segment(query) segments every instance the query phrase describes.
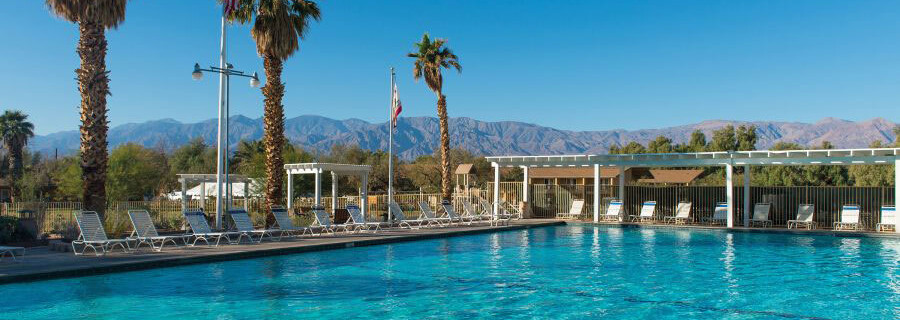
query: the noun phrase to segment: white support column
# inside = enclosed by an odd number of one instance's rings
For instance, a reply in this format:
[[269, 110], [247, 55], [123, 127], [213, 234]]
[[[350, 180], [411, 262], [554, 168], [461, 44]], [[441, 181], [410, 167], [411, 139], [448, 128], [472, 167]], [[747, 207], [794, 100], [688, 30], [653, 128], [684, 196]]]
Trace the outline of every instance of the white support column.
[[734, 219], [733, 214], [734, 214], [733, 179], [733, 165], [729, 162], [726, 166], [726, 202], [728, 207], [727, 212], [727, 228], [734, 228]]
[[496, 163], [491, 163], [494, 168], [494, 172], [493, 201], [493, 205], [492, 220], [496, 219], [499, 209], [499, 194], [500, 172], [500, 166]]
[[[619, 200], [623, 203], [623, 207], [624, 209], [625, 197], [626, 175], [626, 170], [627, 168], [623, 166], [619, 166], [619, 172], [618, 177], [619, 181], [618, 186], [618, 196]], [[624, 221], [625, 213], [619, 215], [619, 222]]]
[[523, 173], [523, 201], [527, 203], [529, 200], [529, 167], [525, 166], [522, 167]]
[[250, 203], [249, 205], [250, 199], [250, 194], [249, 183], [245, 181], [244, 183], [243, 181], [244, 197], [244, 210], [248, 212], [250, 211]]
[[205, 213], [206, 211], [206, 182], [201, 182], [200, 189], [200, 207]]
[[331, 189], [332, 199], [331, 203], [332, 207], [332, 211], [338, 208], [338, 181], [339, 175], [335, 172], [331, 172], [332, 182], [332, 191]]
[[[895, 170], [895, 194], [894, 203], [895, 207], [900, 207], [900, 158], [894, 160]], [[896, 233], [900, 233], [900, 226], [895, 226]]]
[[364, 174], [361, 178], [360, 197], [360, 208], [362, 216], [366, 216], [367, 212], [367, 207], [368, 201], [367, 197], [368, 185], [368, 175]]
[[181, 180], [181, 197], [182, 211], [186, 211], [188, 209], [189, 205], [188, 199], [186, 191], [187, 191], [187, 184], [186, 180], [182, 179]]
[[320, 169], [316, 169], [314, 173], [314, 203], [317, 207], [321, 205], [321, 176], [322, 170]]
[[594, 164], [593, 166], [594, 172], [593, 177], [594, 181], [593, 190], [593, 222], [598, 224], [599, 218], [601, 205], [600, 200], [600, 164]]
[[744, 185], [743, 218], [743, 227], [749, 227], [751, 210], [751, 196], [750, 192], [751, 182], [751, 171], [750, 165], [744, 165]]
[[293, 212], [293, 174], [289, 171], [286, 172], [287, 178], [287, 186], [286, 203], [288, 212]]

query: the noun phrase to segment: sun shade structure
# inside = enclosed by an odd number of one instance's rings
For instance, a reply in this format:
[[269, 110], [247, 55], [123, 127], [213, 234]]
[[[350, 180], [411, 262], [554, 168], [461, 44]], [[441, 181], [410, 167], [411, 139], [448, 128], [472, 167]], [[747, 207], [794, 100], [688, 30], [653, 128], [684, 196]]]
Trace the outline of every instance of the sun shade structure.
[[[844, 165], [867, 164], [895, 164], [895, 199], [900, 199], [900, 148], [867, 148], [863, 149], [797, 150], [773, 151], [769, 150], [685, 153], [647, 154], [522, 156], [504, 156], [486, 157], [494, 169], [494, 200], [499, 198], [500, 168], [519, 167], [523, 169], [524, 177], [524, 200], [528, 202], [528, 169], [539, 167], [593, 167], [595, 181], [599, 181], [601, 167], [614, 167], [619, 169], [619, 198], [624, 198], [624, 172], [626, 168], [643, 167], [709, 167], [720, 166], [725, 168], [726, 178], [727, 227], [734, 228], [734, 219], [733, 170], [734, 166], [744, 166], [744, 195], [747, 200], [750, 196], [750, 166], [803, 165]], [[598, 222], [601, 202], [598, 198], [600, 194], [600, 183], [594, 183], [594, 222]], [[744, 226], [749, 227], [750, 201], [744, 201]], [[498, 203], [494, 202], [494, 210], [498, 209]]]
[[300, 174], [311, 174], [315, 175], [314, 192], [315, 205], [321, 205], [321, 175], [325, 172], [331, 172], [332, 178], [332, 208], [337, 208], [337, 203], [338, 177], [342, 175], [356, 176], [360, 178], [361, 184], [359, 190], [361, 214], [365, 215], [367, 206], [367, 192], [368, 176], [372, 168], [368, 165], [359, 165], [326, 163], [299, 163], [283, 165], [287, 175], [287, 206], [290, 211], [293, 207], [293, 175]]
[[[182, 211], [187, 210], [189, 199], [187, 193], [188, 189], [188, 185], [201, 184], [201, 208], [205, 210], [205, 201], [204, 201], [206, 193], [205, 188], [207, 183], [211, 183], [215, 188], [217, 180], [217, 174], [176, 174], [177, 178], [181, 185], [181, 195]], [[248, 177], [241, 175], [228, 174], [228, 185], [223, 189], [225, 198], [231, 200], [231, 185], [235, 183], [242, 183], [245, 191], [245, 199], [247, 195], [246, 191], [251, 181]], [[216, 217], [216, 229], [222, 229], [222, 212], [217, 210]], [[226, 206], [225, 210], [229, 210], [231, 201], [226, 201]], [[249, 201], [245, 201], [244, 206], [246, 211]]]

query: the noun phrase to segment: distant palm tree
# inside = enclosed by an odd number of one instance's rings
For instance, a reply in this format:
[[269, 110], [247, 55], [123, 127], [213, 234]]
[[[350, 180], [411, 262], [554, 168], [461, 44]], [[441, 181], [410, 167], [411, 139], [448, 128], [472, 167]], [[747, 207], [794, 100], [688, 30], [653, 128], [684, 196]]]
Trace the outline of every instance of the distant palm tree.
[[441, 151], [441, 195], [444, 200], [450, 200], [451, 195], [450, 176], [450, 153], [448, 120], [446, 98], [442, 93], [442, 68], [454, 68], [460, 73], [462, 68], [458, 61], [458, 57], [448, 48], [444, 46], [446, 40], [437, 38], [432, 41], [426, 32], [421, 41], [415, 44], [419, 52], [410, 53], [406, 56], [415, 58], [413, 73], [416, 80], [424, 77], [427, 85], [438, 96], [437, 109], [440, 129]]
[[284, 197], [283, 189], [284, 177], [284, 159], [283, 154], [285, 142], [284, 129], [284, 112], [282, 102], [284, 94], [284, 85], [281, 80], [283, 62], [299, 50], [299, 41], [305, 37], [310, 19], [318, 21], [322, 18], [319, 8], [315, 2], [307, 0], [240, 0], [238, 8], [232, 12], [229, 18], [244, 23], [248, 22], [256, 16], [250, 32], [257, 45], [258, 54], [263, 58], [266, 79], [266, 83], [262, 88], [264, 99], [264, 134], [263, 141], [266, 153], [266, 174], [267, 178], [266, 197], [269, 207], [282, 204]]
[[81, 96], [81, 156], [83, 208], [103, 213], [106, 208], [106, 177], [108, 161], [107, 142], [108, 121], [107, 116], [107, 97], [110, 93], [108, 73], [105, 62], [107, 50], [106, 29], [115, 28], [124, 21], [127, 0], [44, 0], [52, 12], [63, 19], [76, 23], [79, 28], [80, 35], [76, 50], [81, 60], [81, 66], [76, 71], [78, 85]]
[[0, 117], [0, 139], [8, 152], [10, 184], [12, 191], [13, 200], [17, 196], [18, 188], [17, 189], [18, 182], [22, 175], [23, 167], [23, 156], [24, 148], [29, 138], [34, 136], [33, 130], [35, 125], [27, 121], [27, 115], [20, 111], [16, 110], [6, 110]]

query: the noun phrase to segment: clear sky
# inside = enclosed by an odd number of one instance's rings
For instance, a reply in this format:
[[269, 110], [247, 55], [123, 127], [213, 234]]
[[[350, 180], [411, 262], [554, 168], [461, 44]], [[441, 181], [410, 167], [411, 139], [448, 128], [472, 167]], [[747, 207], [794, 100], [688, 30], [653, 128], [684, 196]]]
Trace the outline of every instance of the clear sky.
[[[299, 52], [286, 62], [283, 78], [286, 83], [285, 109], [287, 117], [314, 114], [340, 119], [353, 118], [381, 122], [386, 121], [389, 100], [388, 67], [396, 66], [405, 116], [434, 116], [436, 99], [423, 83], [412, 81], [410, 59], [405, 56], [425, 31], [448, 40], [464, 67], [462, 74], [446, 73], [445, 86], [450, 117], [466, 116], [486, 121], [515, 120], [574, 130], [638, 129], [677, 125], [712, 119], [801, 121], [810, 123], [828, 115], [857, 121], [881, 116], [896, 122], [900, 115], [900, 1], [444, 1], [403, 1], [319, 0], [324, 20], [313, 24]], [[216, 117], [217, 80], [211, 76], [194, 82], [189, 75], [195, 61], [206, 66], [217, 63], [220, 9], [213, 0], [131, 0], [125, 23], [108, 33], [112, 96], [109, 103], [111, 125], [167, 118], [191, 123]], [[49, 14], [42, 0], [27, 0], [0, 11], [0, 108], [22, 109], [29, 113], [39, 134], [78, 129], [79, 98], [75, 82], [77, 27]], [[228, 35], [230, 61], [239, 69], [263, 72], [247, 27], [232, 26]], [[262, 94], [240, 79], [232, 81], [232, 112], [256, 118], [262, 115]]]

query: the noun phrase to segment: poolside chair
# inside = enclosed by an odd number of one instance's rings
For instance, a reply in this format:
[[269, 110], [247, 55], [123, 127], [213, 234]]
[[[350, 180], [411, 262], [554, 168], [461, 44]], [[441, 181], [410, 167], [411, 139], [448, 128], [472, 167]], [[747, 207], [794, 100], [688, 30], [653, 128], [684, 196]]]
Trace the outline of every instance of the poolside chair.
[[345, 232], [350, 232], [350, 226], [343, 224], [336, 224], [332, 223], [330, 215], [325, 211], [324, 206], [319, 205], [313, 207], [312, 210], [314, 214], [315, 220], [315, 227], [319, 228], [321, 233], [322, 231], [329, 232], [333, 234], [342, 229]]
[[692, 204], [691, 202], [682, 201], [678, 203], [676, 207], [676, 211], [674, 216], [668, 216], [664, 217], [664, 223], [670, 222], [674, 224], [686, 224], [690, 219], [690, 215]]
[[757, 224], [761, 224], [763, 227], [772, 226], [772, 222], [769, 218], [769, 215], [772, 204], [770, 203], [756, 203], [754, 207], [753, 216], [749, 221], [751, 227]]
[[[414, 220], [407, 219], [400, 206], [400, 205], [395, 202], [391, 201], [389, 204], [390, 212], [391, 210], [392, 218], [396, 221], [395, 224], [399, 227], [405, 227], [411, 229], [416, 229], [420, 228], [424, 224], [428, 225], [426, 224], [430, 221], [420, 219]], [[416, 223], [416, 227], [413, 227], [412, 223]]]
[[618, 220], [622, 212], [623, 202], [620, 200], [611, 200], [608, 204], [606, 212], [602, 217], [603, 220]]
[[[240, 243], [241, 239], [246, 236], [250, 241], [252, 243], [260, 243], [264, 237], [268, 236], [270, 240], [279, 241], [281, 240], [281, 234], [277, 238], [273, 235], [273, 231], [281, 233], [278, 230], [259, 229], [255, 228], [246, 210], [242, 209], [232, 209], [227, 211], [233, 222], [236, 230], [239, 234], [236, 243]], [[253, 235], [259, 236], [254, 240]]]
[[478, 212], [474, 205], [468, 201], [463, 201], [463, 208], [465, 213], [464, 217], [468, 217], [474, 221], [484, 221], [491, 220], [491, 215], [487, 213], [482, 212]]
[[717, 202], [715, 206], [713, 216], [704, 218], [703, 221], [707, 223], [712, 225], [721, 224], [727, 224], [728, 204], [725, 202]]
[[814, 204], [802, 204], [798, 206], [797, 219], [787, 221], [787, 225], [788, 229], [795, 228], [800, 228], [798, 227], [803, 226], [808, 229], [812, 229], [816, 227], [817, 223], [813, 220], [814, 216]]
[[508, 215], [508, 219], [514, 220], [518, 220], [523, 218], [522, 208], [514, 205], [505, 201], [501, 201], [500, 205], [501, 211], [504, 215]]
[[275, 221], [274, 222], [270, 229], [279, 231], [280, 236], [288, 235], [297, 236], [311, 232], [309, 228], [295, 226], [286, 208], [279, 206], [272, 206], [271, 211]]
[[[126, 239], [108, 239], [98, 214], [92, 211], [74, 211], [75, 220], [80, 231], [78, 238], [72, 242], [73, 251], [75, 255], [83, 255], [87, 248], [91, 248], [98, 257], [112, 251], [115, 247], [120, 247], [126, 253], [131, 252], [130, 240]], [[78, 244], [83, 248], [79, 251], [77, 248]]]
[[0, 246], [0, 262], [4, 256], [9, 255], [13, 261], [17, 262], [22, 261], [16, 258], [17, 254], [22, 259], [24, 259], [25, 253], [25, 247]]
[[434, 221], [440, 226], [444, 226], [445, 221], [447, 225], [451, 225], [453, 221], [448, 217], [438, 217], [435, 212], [426, 201], [419, 201], [418, 204], [420, 208], [421, 212], [419, 219], [426, 220]]
[[480, 202], [483, 208], [483, 213], [491, 216], [491, 225], [499, 225], [505, 223], [507, 226], [511, 217], [509, 214], [502, 212], [493, 212], [493, 208], [492, 203], [485, 199], [480, 199]]
[[179, 239], [184, 243], [185, 235], [173, 236], [160, 236], [157, 231], [147, 210], [129, 210], [128, 214], [132, 224], [133, 230], [131, 234], [128, 238], [136, 241], [134, 249], [139, 249], [142, 244], [148, 245], [153, 251], [160, 252], [163, 248], [165, 244], [170, 243], [178, 247], [177, 239]]
[[455, 210], [450, 202], [446, 200], [443, 200], [441, 205], [444, 210], [446, 214], [452, 221], [456, 221], [458, 223], [466, 223], [467, 225], [471, 225], [475, 218], [460, 216]]
[[888, 229], [893, 229], [895, 232], [899, 222], [900, 224], [900, 219], [897, 215], [895, 206], [881, 206], [881, 216], [880, 223], [876, 224], [875, 229], [877, 231], [885, 231]]
[[630, 215], [631, 222], [641, 222], [650, 221], [654, 220], [654, 215], [657, 202], [655, 201], [646, 201], [642, 203], [641, 210], [639, 215]]
[[352, 225], [356, 231], [365, 230], [372, 230], [375, 232], [382, 230], [380, 229], [381, 223], [377, 222], [368, 222], [358, 206], [353, 204], [348, 204], [346, 208], [350, 216], [345, 224]]
[[190, 231], [184, 235], [187, 238], [191, 238], [195, 239], [189, 244], [185, 240], [185, 245], [192, 246], [196, 246], [198, 241], [202, 241], [209, 245], [211, 245], [209, 241], [215, 239], [215, 246], [219, 245], [222, 239], [225, 239], [227, 243], [233, 243], [230, 237], [233, 235], [239, 235], [239, 233], [233, 232], [214, 232], [210, 227], [202, 210], [184, 210], [183, 214], [188, 224]]
[[855, 204], [842, 205], [840, 217], [840, 221], [833, 222], [833, 230], [860, 230], [861, 225], [859, 221], [860, 211], [860, 206]]
[[584, 207], [585, 201], [583, 200], [573, 200], [572, 204], [568, 213], [557, 213], [557, 219], [578, 219], [582, 212]]

